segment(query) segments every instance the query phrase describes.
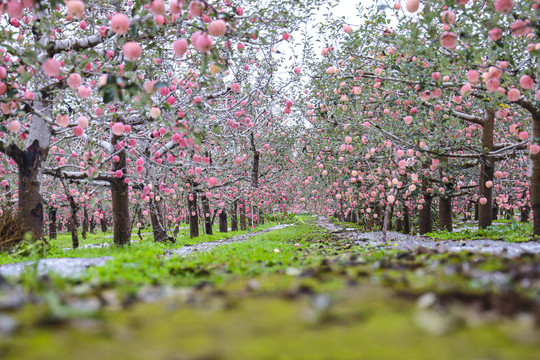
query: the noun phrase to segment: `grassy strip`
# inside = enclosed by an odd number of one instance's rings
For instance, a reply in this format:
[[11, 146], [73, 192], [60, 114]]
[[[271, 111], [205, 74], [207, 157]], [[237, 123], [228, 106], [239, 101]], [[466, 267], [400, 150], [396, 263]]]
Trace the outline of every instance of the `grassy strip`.
[[533, 226], [531, 222], [523, 223], [515, 221], [505, 220], [494, 221], [494, 225], [490, 226], [485, 229], [467, 229], [455, 232], [439, 231], [426, 234], [426, 236], [436, 239], [443, 240], [472, 240], [483, 239], [500, 240], [508, 242], [524, 242], [533, 240]]
[[[289, 267], [304, 265], [311, 261], [304, 259], [301, 248], [307, 245], [306, 238], [323, 237], [324, 233], [313, 225], [302, 224], [255, 236], [248, 241], [220, 246], [206, 252], [192, 254], [186, 257], [177, 257], [169, 259], [157, 257], [156, 253], [147, 249], [117, 254], [114, 259], [102, 267], [92, 269], [89, 273], [87, 280], [100, 284], [107, 287], [118, 286], [129, 292], [136, 291], [140, 286], [149, 284], [156, 285], [168, 284], [176, 286], [191, 286], [203, 283], [220, 283], [225, 279], [240, 277], [251, 277], [267, 273], [282, 271]], [[299, 243], [300, 247], [294, 246]]]
[[[215, 230], [214, 235], [202, 235], [193, 239], [189, 237], [189, 233], [176, 238], [176, 243], [157, 243], [153, 241], [153, 237], [151, 233], [143, 235], [143, 241], [136, 242], [127, 247], [120, 247], [112, 246], [100, 248], [72, 249], [65, 251], [64, 248], [68, 248], [71, 243], [71, 234], [60, 234], [58, 239], [50, 242], [46, 250], [38, 247], [29, 251], [25, 256], [14, 256], [7, 253], [0, 253], [0, 264], [14, 263], [45, 258], [56, 258], [65, 257], [74, 258], [78, 257], [127, 256], [143, 254], [151, 256], [162, 255], [164, 250], [181, 248], [186, 245], [192, 245], [205, 242], [209, 242], [223, 240], [236, 236], [269, 228], [278, 224], [275, 222], [266, 222], [265, 224], [259, 225], [253, 229], [222, 233]], [[112, 242], [112, 238], [106, 238], [108, 233], [90, 234], [85, 241], [81, 241], [81, 245], [98, 244], [108, 242]], [[70, 239], [68, 244], [66, 239]]]

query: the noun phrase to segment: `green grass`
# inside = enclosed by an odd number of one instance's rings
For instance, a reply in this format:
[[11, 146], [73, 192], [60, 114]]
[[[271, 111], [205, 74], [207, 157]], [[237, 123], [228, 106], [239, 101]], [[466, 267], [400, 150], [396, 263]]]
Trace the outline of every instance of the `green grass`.
[[[386, 359], [523, 359], [540, 360], [538, 332], [518, 319], [483, 320], [478, 311], [462, 303], [420, 311], [410, 299], [430, 291], [442, 299], [447, 295], [463, 294], [467, 297], [478, 296], [489, 303], [502, 303], [487, 298], [507, 290], [509, 286], [524, 298], [537, 299], [537, 291], [478, 276], [477, 271], [511, 273], [536, 262], [539, 257], [525, 257], [510, 261], [492, 256], [471, 253], [443, 254], [432, 252], [407, 253], [379, 248], [365, 248], [315, 227], [313, 217], [301, 216], [297, 225], [256, 236], [245, 242], [230, 244], [184, 257], [162, 258], [163, 245], [145, 242], [125, 248], [98, 249], [114, 256], [105, 266], [91, 269], [86, 277], [75, 282], [55, 277], [40, 278], [29, 272], [20, 282], [24, 289], [42, 301], [27, 306], [19, 312], [20, 330], [5, 343], [0, 337], [0, 356], [4, 359], [149, 359]], [[147, 290], [154, 291], [176, 291], [177, 296], [154, 304], [127, 305], [129, 310], [85, 312], [69, 304], [75, 297], [101, 299], [104, 293], [114, 293], [123, 304], [130, 304]], [[455, 325], [445, 336], [434, 335], [429, 328], [450, 317]], [[74, 254], [88, 255], [89, 251], [75, 250]], [[318, 296], [326, 297], [329, 301], [317, 302]]]
[[88, 275], [88, 280], [108, 286], [120, 286], [128, 292], [134, 291], [142, 285], [151, 284], [169, 284], [177, 286], [193, 286], [203, 282], [220, 283], [226, 279], [241, 277], [250, 277], [283, 270], [289, 267], [309, 263], [304, 260], [295, 244], [299, 243], [306, 247], [305, 239], [317, 233], [317, 229], [304, 225], [290, 227], [259, 235], [254, 237], [247, 241], [217, 247], [207, 252], [195, 253], [185, 257], [175, 257], [168, 259], [157, 257], [156, 251], [147, 249], [116, 254], [114, 259], [102, 267], [92, 269]]
[[[241, 230], [233, 232], [221, 233], [214, 229], [214, 235], [201, 235], [195, 238], [190, 238], [189, 231], [179, 234], [176, 239], [176, 243], [157, 243], [153, 241], [152, 233], [143, 234], [143, 241], [133, 243], [127, 247], [120, 247], [112, 246], [100, 248], [74, 249], [69, 249], [71, 246], [71, 234], [67, 233], [59, 234], [58, 239], [49, 241], [48, 249], [44, 257], [42, 253], [34, 253], [27, 256], [13, 256], [7, 253], [0, 253], [0, 265], [3, 264], [19, 262], [44, 258], [53, 258], [66, 257], [70, 258], [79, 257], [124, 256], [140, 256], [140, 254], [145, 254], [151, 256], [162, 255], [164, 250], [180, 248], [186, 245], [192, 245], [204, 242], [210, 242], [222, 240], [247, 233], [262, 230], [278, 224], [270, 221], [256, 227], [255, 229]], [[113, 238], [105, 238], [110, 233], [98, 233], [94, 234], [88, 234], [86, 241], [80, 237], [80, 245], [95, 244], [108, 242], [112, 242]], [[138, 239], [138, 235], [134, 235], [132, 239]]]
[[440, 231], [425, 234], [427, 236], [435, 239], [444, 240], [468, 240], [485, 239], [500, 240], [510, 242], [524, 242], [533, 240], [533, 227], [532, 223], [524, 223], [507, 220], [494, 221], [494, 224], [484, 229], [468, 229], [456, 232]]

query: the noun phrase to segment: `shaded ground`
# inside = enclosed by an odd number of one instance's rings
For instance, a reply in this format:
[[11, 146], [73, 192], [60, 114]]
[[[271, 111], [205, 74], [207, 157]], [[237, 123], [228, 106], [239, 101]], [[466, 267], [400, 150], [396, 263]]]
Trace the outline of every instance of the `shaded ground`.
[[383, 232], [364, 232], [358, 229], [344, 228], [338, 225], [332, 223], [326, 218], [320, 216], [317, 220], [317, 224], [329, 231], [349, 240], [354, 240], [356, 244], [370, 246], [381, 246], [390, 249], [408, 251], [415, 250], [421, 248], [436, 249], [441, 252], [456, 252], [467, 251], [492, 254], [502, 256], [515, 257], [526, 253], [536, 254], [540, 254], [540, 242], [534, 241], [519, 243], [510, 243], [499, 241], [486, 239], [480, 240], [434, 240], [427, 237], [414, 235], [407, 235], [396, 232], [388, 231], [386, 242], [383, 238]]

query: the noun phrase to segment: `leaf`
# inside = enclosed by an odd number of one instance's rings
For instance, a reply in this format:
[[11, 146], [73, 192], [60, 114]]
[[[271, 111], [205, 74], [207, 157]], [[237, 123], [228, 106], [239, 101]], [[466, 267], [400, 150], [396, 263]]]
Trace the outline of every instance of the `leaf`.
[[154, 84], [154, 89], [160, 89], [158, 88], [168, 87], [168, 83], [166, 82], [161, 81]]
[[124, 72], [130, 72], [134, 70], [136, 66], [136, 62], [132, 61], [127, 61], [124, 67]]
[[131, 24], [130, 28], [130, 32], [129, 33], [130, 37], [134, 38], [136, 37], [138, 32], [138, 28], [137, 24]]
[[111, 86], [108, 85], [104, 87], [100, 90], [103, 92], [103, 99], [104, 103], [109, 103], [113, 101], [116, 93], [114, 88]]
[[201, 63], [201, 71], [200, 75], [204, 75], [206, 73], [208, 66], [208, 56], [209, 55], [205, 54]]

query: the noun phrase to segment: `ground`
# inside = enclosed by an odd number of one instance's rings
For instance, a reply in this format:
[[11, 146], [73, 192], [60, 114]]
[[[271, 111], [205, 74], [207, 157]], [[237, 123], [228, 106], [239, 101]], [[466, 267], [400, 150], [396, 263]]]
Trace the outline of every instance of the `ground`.
[[[258, 234], [248, 238], [229, 239], [228, 244], [194, 252], [184, 257], [150, 243], [133, 244], [130, 250], [92, 249], [113, 256], [105, 265], [91, 269], [76, 280], [27, 272], [18, 280], [0, 280], [0, 353], [1, 359], [114, 359], [341, 359], [540, 359], [540, 255], [526, 252], [494, 254], [468, 251], [449, 251], [450, 245], [406, 247], [394, 244], [406, 241], [390, 237], [385, 244], [376, 238], [381, 234], [359, 234], [357, 230], [344, 231], [321, 219], [305, 216], [299, 218], [296, 225]], [[88, 250], [65, 251], [73, 256], [88, 254]], [[437, 241], [416, 237], [414, 241]], [[182, 243], [174, 251], [182, 253]]]

